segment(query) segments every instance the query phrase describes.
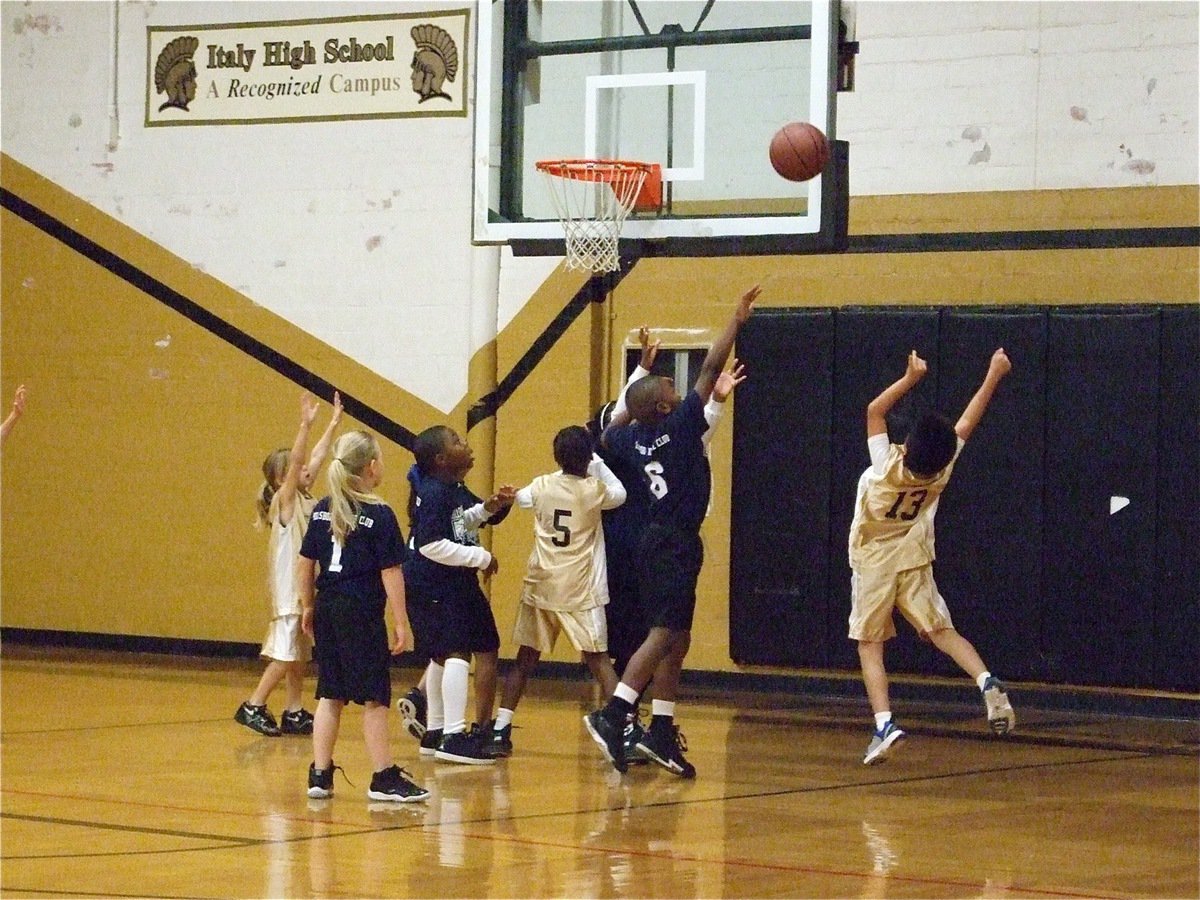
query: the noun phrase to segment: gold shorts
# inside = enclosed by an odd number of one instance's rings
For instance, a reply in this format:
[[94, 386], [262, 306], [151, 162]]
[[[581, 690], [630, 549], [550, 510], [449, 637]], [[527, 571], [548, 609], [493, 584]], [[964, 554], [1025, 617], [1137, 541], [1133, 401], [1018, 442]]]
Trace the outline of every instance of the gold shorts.
[[932, 564], [899, 572], [878, 573], [869, 569], [852, 569], [851, 598], [851, 611], [849, 619], [849, 637], [854, 640], [887, 641], [896, 635], [893, 610], [898, 609], [923, 638], [932, 632], [954, 627], [946, 603], [938, 591], [933, 575]]
[[560, 632], [564, 632], [576, 650], [587, 653], [607, 651], [607, 631], [604, 605], [580, 611], [558, 611], [539, 608], [523, 601], [519, 604], [512, 638], [519, 645], [529, 646], [543, 654], [551, 652]]

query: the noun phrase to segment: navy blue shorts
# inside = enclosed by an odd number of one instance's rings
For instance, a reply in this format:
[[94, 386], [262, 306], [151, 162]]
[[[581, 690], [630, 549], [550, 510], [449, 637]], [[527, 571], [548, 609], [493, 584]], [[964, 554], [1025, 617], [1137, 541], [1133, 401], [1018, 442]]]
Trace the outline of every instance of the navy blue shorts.
[[700, 536], [651, 523], [646, 529], [640, 542], [638, 556], [638, 594], [646, 619], [647, 627], [664, 627], [672, 631], [691, 631], [695, 611], [697, 582], [703, 564], [704, 552]]
[[315, 697], [363, 704], [372, 700], [389, 707], [391, 702], [390, 663], [391, 657], [383, 606], [342, 595], [325, 592], [318, 595], [315, 605], [313, 659], [319, 669]]
[[406, 602], [409, 621], [413, 631], [415, 652], [420, 656], [432, 659], [442, 659], [453, 654], [490, 653], [499, 652], [500, 640], [492, 608], [479, 586], [475, 584], [472, 588], [434, 594], [411, 584], [408, 588]]

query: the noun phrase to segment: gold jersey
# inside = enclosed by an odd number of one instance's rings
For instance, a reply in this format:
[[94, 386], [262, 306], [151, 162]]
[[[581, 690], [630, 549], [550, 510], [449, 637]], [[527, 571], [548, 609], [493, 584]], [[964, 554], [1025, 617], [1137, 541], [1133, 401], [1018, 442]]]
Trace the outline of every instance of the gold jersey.
[[270, 531], [268, 555], [269, 562], [268, 585], [272, 608], [272, 617], [287, 615], [299, 615], [302, 611], [296, 583], [296, 564], [301, 546], [316, 500], [297, 491], [295, 496], [292, 518], [286, 526], [280, 522], [279, 495], [274, 496], [268, 512]]
[[529, 487], [534, 515], [534, 547], [529, 559], [523, 590], [523, 601], [543, 609], [562, 611], [581, 611], [608, 603], [607, 576], [601, 513], [608, 489], [600, 479], [594, 476], [579, 477], [557, 472], [535, 478]]
[[878, 572], [897, 572], [917, 568], [932, 563], [935, 557], [934, 521], [939, 497], [947, 484], [963, 442], [959, 440], [954, 459], [933, 478], [916, 476], [904, 466], [903, 445], [890, 444], [881, 465], [872, 464], [859, 479], [854, 515], [849, 536], [850, 567], [857, 569], [868, 567]]

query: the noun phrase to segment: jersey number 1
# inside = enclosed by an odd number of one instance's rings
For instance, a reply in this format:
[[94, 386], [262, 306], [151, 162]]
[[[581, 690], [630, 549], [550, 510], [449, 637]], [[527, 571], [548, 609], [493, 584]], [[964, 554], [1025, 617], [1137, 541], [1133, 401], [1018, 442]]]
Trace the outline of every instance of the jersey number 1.
[[342, 545], [335, 535], [331, 535], [332, 546], [331, 557], [329, 567], [329, 572], [340, 572], [342, 569], [341, 561], [342, 549]]

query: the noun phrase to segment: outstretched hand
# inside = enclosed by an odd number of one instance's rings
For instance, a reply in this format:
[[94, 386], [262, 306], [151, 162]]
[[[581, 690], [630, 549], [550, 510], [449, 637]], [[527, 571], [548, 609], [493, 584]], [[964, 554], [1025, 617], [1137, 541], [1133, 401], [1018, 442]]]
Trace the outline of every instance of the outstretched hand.
[[12, 414], [17, 417], [21, 416], [24, 411], [26, 400], [26, 386], [21, 383], [16, 390], [14, 397], [12, 408]]
[[1002, 377], [1010, 372], [1012, 368], [1011, 361], [1002, 347], [993, 352], [989, 366], [989, 371], [995, 373], [997, 376]]
[[661, 340], [650, 341], [650, 329], [646, 326], [641, 326], [638, 333], [639, 343], [641, 347], [641, 356], [639, 365], [647, 371], [651, 371], [658, 352], [661, 345]]
[[331, 425], [335, 426], [340, 423], [343, 413], [343, 407], [340, 392], [335, 390], [332, 404], [333, 410]]
[[731, 369], [723, 372], [717, 377], [713, 387], [712, 398], [719, 403], [724, 403], [737, 385], [743, 382], [747, 377], [744, 373], [744, 366], [734, 357]]
[[301, 416], [301, 422], [307, 425], [311, 425], [315, 419], [319, 408], [317, 399], [309, 391], [303, 391], [300, 402]]
[[914, 384], [922, 379], [926, 374], [928, 370], [928, 365], [926, 361], [918, 355], [916, 351], [912, 350], [908, 356], [905, 376], [910, 382]]
[[738, 322], [743, 323], [747, 321], [753, 309], [754, 303], [761, 292], [761, 286], [756, 284], [746, 291], [739, 300], [736, 315]]
[[485, 511], [492, 515], [511, 506], [515, 502], [517, 489], [512, 485], [502, 485], [484, 504]]

